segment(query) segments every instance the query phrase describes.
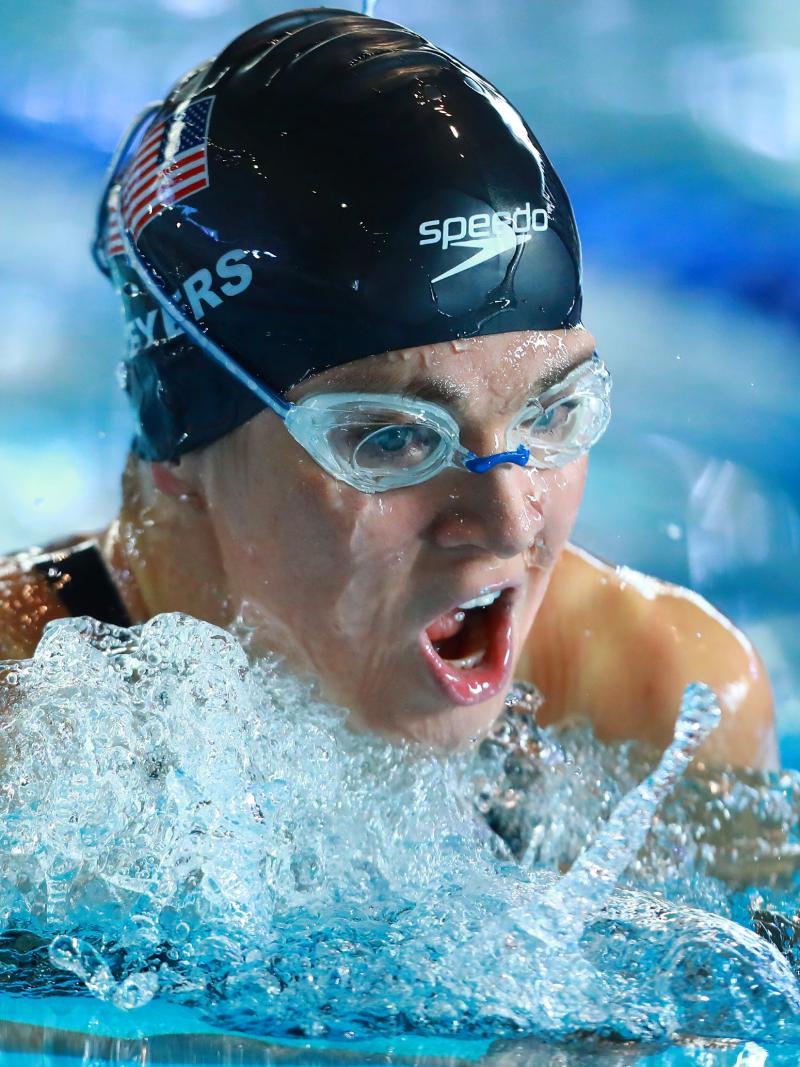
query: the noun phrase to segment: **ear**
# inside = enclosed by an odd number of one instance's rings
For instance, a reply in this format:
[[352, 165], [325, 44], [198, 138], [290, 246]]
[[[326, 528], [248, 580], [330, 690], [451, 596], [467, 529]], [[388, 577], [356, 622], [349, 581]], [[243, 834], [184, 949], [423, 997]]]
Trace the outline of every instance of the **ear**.
[[203, 499], [188, 478], [183, 477], [180, 462], [152, 462], [150, 466], [153, 483], [158, 492], [177, 500], [187, 501], [197, 508], [203, 508]]

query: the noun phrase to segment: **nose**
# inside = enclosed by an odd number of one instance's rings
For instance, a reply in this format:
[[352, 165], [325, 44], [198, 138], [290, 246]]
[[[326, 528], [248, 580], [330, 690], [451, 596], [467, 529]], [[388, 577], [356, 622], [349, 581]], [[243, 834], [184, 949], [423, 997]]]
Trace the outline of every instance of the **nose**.
[[542, 498], [544, 491], [543, 481], [533, 470], [502, 463], [482, 475], [464, 474], [458, 477], [457, 489], [453, 491], [454, 481], [446, 503], [434, 526], [434, 540], [442, 548], [475, 547], [503, 559], [511, 558], [532, 548], [544, 525]]

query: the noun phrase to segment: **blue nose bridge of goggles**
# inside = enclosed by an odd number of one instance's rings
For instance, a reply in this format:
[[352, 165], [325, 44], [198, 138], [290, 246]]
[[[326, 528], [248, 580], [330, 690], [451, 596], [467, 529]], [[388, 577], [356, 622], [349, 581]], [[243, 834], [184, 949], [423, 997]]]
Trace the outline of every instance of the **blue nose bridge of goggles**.
[[464, 460], [463, 466], [473, 473], [486, 473], [499, 464], [510, 463], [525, 467], [530, 459], [530, 452], [522, 443], [513, 452], [502, 452], [479, 457], [470, 451], [468, 458]]

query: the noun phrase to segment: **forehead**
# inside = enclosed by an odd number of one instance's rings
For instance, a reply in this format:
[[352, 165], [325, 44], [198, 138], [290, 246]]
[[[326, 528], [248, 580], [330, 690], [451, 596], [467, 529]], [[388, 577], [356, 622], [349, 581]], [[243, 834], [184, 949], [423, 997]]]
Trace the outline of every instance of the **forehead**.
[[580, 326], [548, 331], [524, 331], [461, 339], [394, 351], [357, 360], [315, 375], [291, 390], [289, 396], [292, 401], [325, 390], [379, 392], [413, 391], [418, 396], [472, 402], [487, 395], [513, 400], [521, 393], [540, 391], [558, 380], [574, 366], [589, 358], [595, 347], [595, 338], [585, 327]]

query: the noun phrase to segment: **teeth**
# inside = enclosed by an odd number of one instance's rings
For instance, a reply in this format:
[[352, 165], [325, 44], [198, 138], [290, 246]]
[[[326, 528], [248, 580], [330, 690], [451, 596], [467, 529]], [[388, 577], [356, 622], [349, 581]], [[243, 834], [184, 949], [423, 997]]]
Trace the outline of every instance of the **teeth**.
[[481, 650], [471, 655], [457, 660], [452, 660], [446, 661], [461, 669], [470, 669], [476, 667], [483, 661], [485, 654], [485, 650]]
[[501, 596], [502, 589], [476, 598], [467, 602], [458, 605], [458, 609], [464, 611], [480, 607], [486, 607], [492, 604]]

